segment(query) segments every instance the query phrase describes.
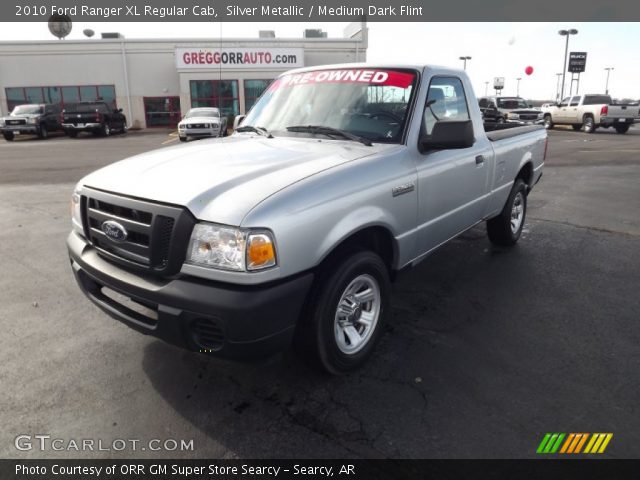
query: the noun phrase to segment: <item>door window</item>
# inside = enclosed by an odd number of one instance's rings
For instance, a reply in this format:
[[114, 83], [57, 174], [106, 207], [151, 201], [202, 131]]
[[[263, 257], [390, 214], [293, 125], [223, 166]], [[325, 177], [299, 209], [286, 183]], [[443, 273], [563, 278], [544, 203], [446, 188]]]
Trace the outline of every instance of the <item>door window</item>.
[[458, 77], [434, 77], [430, 84], [423, 116], [423, 126], [424, 132], [428, 135], [432, 134], [433, 127], [437, 122], [450, 121], [462, 121], [470, 119], [468, 107], [462, 82]]

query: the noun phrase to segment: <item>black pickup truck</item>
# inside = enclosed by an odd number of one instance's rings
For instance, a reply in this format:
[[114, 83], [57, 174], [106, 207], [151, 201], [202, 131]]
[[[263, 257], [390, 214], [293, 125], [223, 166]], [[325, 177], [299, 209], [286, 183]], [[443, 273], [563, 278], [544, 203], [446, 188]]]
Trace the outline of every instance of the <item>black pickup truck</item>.
[[117, 131], [124, 133], [127, 129], [127, 125], [126, 118], [121, 109], [115, 109], [105, 102], [97, 101], [83, 102], [67, 105], [62, 112], [62, 127], [67, 135], [71, 137], [76, 137], [80, 131], [92, 132], [95, 135], [110, 136], [112, 132]]
[[17, 105], [8, 116], [0, 119], [0, 130], [6, 141], [13, 141], [16, 135], [30, 134], [34, 134], [41, 138], [47, 138], [49, 133], [57, 130], [61, 130], [60, 115], [60, 106], [53, 104], [28, 104], [24, 105]]

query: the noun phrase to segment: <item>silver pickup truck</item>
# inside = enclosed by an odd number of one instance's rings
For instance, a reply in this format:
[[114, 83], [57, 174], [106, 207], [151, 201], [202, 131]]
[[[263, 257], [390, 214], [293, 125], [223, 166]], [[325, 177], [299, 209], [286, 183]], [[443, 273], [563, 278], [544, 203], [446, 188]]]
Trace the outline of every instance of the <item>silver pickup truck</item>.
[[72, 229], [67, 241], [72, 267], [81, 290], [102, 310], [135, 329], [193, 351], [237, 358], [264, 356], [291, 346], [324, 370], [337, 374], [353, 370], [371, 354], [389, 311], [390, 283], [399, 271], [418, 264], [439, 246], [484, 220], [491, 243], [508, 247], [518, 242], [525, 220], [528, 195], [541, 176], [548, 139], [542, 126], [512, 127], [486, 133], [470, 80], [463, 71], [429, 66], [373, 66], [356, 64], [301, 69], [286, 73], [275, 79], [232, 136], [156, 150], [108, 166], [81, 179], [72, 195]]

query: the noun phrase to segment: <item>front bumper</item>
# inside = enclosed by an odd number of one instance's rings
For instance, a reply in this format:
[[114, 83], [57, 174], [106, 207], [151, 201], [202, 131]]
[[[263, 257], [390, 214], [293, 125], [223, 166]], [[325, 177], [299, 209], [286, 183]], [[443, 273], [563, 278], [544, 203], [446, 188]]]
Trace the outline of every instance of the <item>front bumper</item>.
[[[144, 334], [151, 335], [188, 350], [239, 359], [263, 357], [287, 348], [292, 340], [294, 329], [313, 279], [313, 273], [305, 273], [282, 282], [253, 286], [241, 286], [203, 280], [192, 277], [161, 279], [126, 270], [107, 261], [75, 231], [66, 239], [74, 275], [83, 293], [97, 306], [115, 319]], [[117, 301], [109, 290], [125, 297], [129, 302]]]
[[38, 130], [38, 126], [34, 124], [25, 124], [21, 125], [6, 125], [0, 128], [1, 133], [27, 134], [37, 134]]
[[215, 137], [219, 136], [220, 132], [220, 127], [216, 128], [197, 128], [179, 129], [178, 133], [180, 137]]
[[506, 123], [512, 124], [525, 125], [541, 125], [544, 123], [544, 119], [527, 120], [513, 119], [508, 119], [507, 118]]

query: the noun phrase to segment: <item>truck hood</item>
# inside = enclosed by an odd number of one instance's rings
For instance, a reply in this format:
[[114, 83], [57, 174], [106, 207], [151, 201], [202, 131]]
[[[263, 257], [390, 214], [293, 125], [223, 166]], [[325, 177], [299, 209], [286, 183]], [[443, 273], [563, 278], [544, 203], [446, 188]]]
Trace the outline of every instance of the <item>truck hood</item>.
[[222, 121], [221, 117], [188, 117], [190, 118], [185, 118], [180, 121], [180, 124], [207, 123], [219, 123]]
[[81, 181], [81, 185], [139, 198], [188, 207], [197, 219], [231, 225], [239, 226], [247, 213], [261, 201], [288, 186], [305, 178], [330, 168], [398, 146], [380, 143], [370, 147], [354, 142], [308, 138], [279, 137], [270, 139], [248, 134], [236, 135], [223, 139], [205, 140], [144, 153], [105, 167], [87, 176]]

